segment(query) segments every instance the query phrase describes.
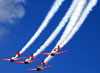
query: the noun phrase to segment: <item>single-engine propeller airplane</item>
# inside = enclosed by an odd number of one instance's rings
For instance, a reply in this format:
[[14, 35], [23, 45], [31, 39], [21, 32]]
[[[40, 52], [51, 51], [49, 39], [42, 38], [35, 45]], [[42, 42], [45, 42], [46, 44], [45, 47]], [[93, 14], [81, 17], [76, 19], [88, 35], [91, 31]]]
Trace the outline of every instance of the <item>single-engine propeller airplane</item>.
[[11, 61], [11, 62], [20, 60], [25, 58], [27, 57], [18, 58], [18, 59], [16, 58], [22, 54], [18, 51], [18, 53], [10, 59], [1, 59], [4, 61]]
[[51, 55], [52, 56], [60, 54], [67, 52], [69, 51], [65, 51], [57, 53], [60, 49], [61, 51], [62, 46], [61, 48], [58, 44], [58, 47], [52, 50], [51, 53], [42, 53], [42, 55]]
[[[36, 56], [31, 55], [31, 56], [27, 58], [24, 62], [16, 62], [16, 63], [21, 63], [21, 64], [28, 64], [28, 63], [31, 63], [40, 60], [40, 59], [32, 60]], [[32, 61], [31, 60], [32, 60]]]
[[51, 67], [53, 65], [46, 66], [48, 67], [42, 67], [47, 63], [42, 62], [36, 69], [27, 69], [30, 71], [38, 71]]

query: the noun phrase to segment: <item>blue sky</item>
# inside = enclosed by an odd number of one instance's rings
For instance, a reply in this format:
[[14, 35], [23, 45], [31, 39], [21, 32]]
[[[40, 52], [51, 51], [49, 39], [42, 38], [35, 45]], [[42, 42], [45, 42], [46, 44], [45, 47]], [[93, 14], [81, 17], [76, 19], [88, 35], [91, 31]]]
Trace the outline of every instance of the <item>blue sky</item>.
[[[42, 22], [47, 13], [54, 1], [55, 0], [30, 0], [23, 3], [22, 1], [22, 8], [24, 5], [24, 14], [20, 17], [15, 17], [16, 21], [15, 20], [7, 21], [9, 20], [0, 21], [0, 29], [2, 26], [3, 32], [3, 34], [0, 34], [0, 60], [0, 73], [29, 73], [29, 71], [27, 71], [27, 69], [32, 68], [36, 68], [38, 64], [39, 64], [44, 60], [46, 56], [39, 55], [36, 59], [39, 58], [41, 58], [41, 60], [27, 65], [17, 64], [9, 62], [2, 61], [3, 58], [10, 58], [16, 54], [18, 50], [19, 52], [21, 49], [29, 40], [36, 31]], [[52, 61], [48, 63], [48, 65], [52, 65], [54, 66], [39, 72], [41, 73], [49, 73], [53, 72], [58, 73], [64, 72], [71, 73], [100, 73], [100, 52], [99, 54], [100, 48], [99, 44], [100, 42], [100, 24], [99, 26], [100, 22], [99, 20], [100, 18], [99, 12], [100, 14], [100, 10], [99, 1], [98, 4], [94, 7], [92, 12], [89, 15], [85, 21], [80, 29], [70, 41], [62, 50], [66, 50], [70, 52], [66, 53], [56, 56]], [[69, 7], [72, 1], [73, 0], [66, 0], [63, 4], [59, 10], [50, 22], [47, 27], [41, 34], [38, 38], [28, 49], [24, 54], [19, 57], [23, 57], [26, 56], [26, 57], [30, 56], [30, 54], [35, 52], [45, 41], [56, 27], [65, 13], [66, 11]], [[50, 52], [57, 42], [61, 35], [63, 31], [64, 30], [62, 30], [55, 40], [47, 48], [44, 52]], [[30, 73], [34, 73], [32, 72], [30, 71]], [[12, 22], [13, 21], [15, 22]]]

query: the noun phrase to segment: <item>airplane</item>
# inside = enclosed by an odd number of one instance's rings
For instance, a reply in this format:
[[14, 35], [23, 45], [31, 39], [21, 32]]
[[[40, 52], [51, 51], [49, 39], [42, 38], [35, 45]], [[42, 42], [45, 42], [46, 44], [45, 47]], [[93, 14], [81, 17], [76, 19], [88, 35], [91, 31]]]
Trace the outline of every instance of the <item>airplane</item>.
[[20, 60], [25, 58], [27, 57], [24, 57], [16, 59], [16, 58], [22, 54], [22, 52], [21, 54], [18, 50], [18, 53], [10, 59], [1, 59], [4, 61], [11, 61], [11, 62]]
[[[16, 62], [16, 63], [21, 63], [21, 64], [28, 64], [28, 63], [31, 63], [40, 60], [40, 59], [32, 60], [36, 56], [31, 55], [31, 56], [27, 58], [24, 62]], [[31, 60], [32, 60], [32, 61]]]
[[[49, 55], [48, 59], [49, 58], [52, 58], [53, 56], [67, 52], [68, 51], [62, 51], [64, 52], [57, 53], [60, 49], [61, 51], [62, 46], [61, 48], [58, 44], [58, 47], [52, 50], [51, 53], [41, 53], [44, 55]], [[47, 68], [51, 67], [53, 65], [46, 66], [48, 67], [42, 67], [46, 64], [48, 64], [44, 62], [46, 61], [44, 61], [35, 69], [27, 69], [30, 71], [39, 71], [44, 69]]]
[[42, 53], [42, 55], [49, 55], [54, 56], [60, 54], [67, 52], [69, 51], [65, 51], [57, 53], [60, 49], [61, 51], [62, 46], [61, 48], [58, 44], [58, 47], [54, 49], [53, 49], [51, 53]]
[[[50, 65], [46, 67], [43, 67], [46, 63], [42, 62], [36, 69], [28, 69], [29, 71], [39, 71], [51, 67], [52, 65]], [[43, 67], [43, 68], [42, 67]]]

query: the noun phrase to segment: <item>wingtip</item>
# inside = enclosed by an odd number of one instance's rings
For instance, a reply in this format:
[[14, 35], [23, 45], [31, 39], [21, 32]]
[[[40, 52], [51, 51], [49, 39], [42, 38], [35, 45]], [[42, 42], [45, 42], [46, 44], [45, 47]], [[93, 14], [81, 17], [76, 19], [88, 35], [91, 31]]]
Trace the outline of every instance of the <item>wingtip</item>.
[[4, 61], [6, 59], [1, 59]]
[[29, 71], [31, 71], [31, 69], [26, 69]]
[[1, 59], [4, 61], [11, 61], [8, 59]]
[[64, 51], [67, 52], [69, 51]]
[[49, 67], [53, 66], [54, 65], [49, 65]]
[[36, 71], [36, 69], [26, 69], [29, 71]]
[[22, 57], [23, 59], [27, 57]]

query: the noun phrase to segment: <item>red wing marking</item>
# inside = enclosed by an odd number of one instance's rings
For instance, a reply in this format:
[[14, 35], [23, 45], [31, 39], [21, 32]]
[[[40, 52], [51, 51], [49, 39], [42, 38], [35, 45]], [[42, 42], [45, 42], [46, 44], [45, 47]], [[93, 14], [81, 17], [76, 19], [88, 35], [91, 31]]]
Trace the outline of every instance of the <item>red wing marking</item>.
[[4, 61], [10, 61], [10, 59], [1, 59]]
[[23, 57], [21, 58], [13, 60], [15, 61], [20, 60], [25, 58], [27, 57]]
[[37, 71], [37, 69], [27, 69], [30, 71]]
[[24, 64], [24, 62], [15, 62], [18, 63]]
[[64, 51], [62, 52], [54, 54], [56, 55], [61, 54], [69, 51]]
[[42, 53], [42, 55], [50, 55], [52, 54], [46, 53]]

